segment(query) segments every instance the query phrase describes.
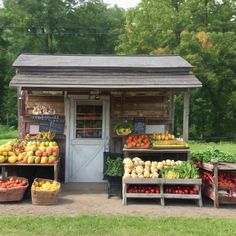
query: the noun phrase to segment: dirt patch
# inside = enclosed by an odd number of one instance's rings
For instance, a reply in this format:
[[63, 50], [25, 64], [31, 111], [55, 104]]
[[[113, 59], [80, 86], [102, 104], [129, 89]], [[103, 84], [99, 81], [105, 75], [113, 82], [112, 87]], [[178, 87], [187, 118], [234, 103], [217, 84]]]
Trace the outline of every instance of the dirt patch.
[[190, 216], [213, 217], [236, 217], [236, 206], [233, 205], [229, 206], [222, 205], [219, 209], [214, 209], [212, 201], [206, 200], [204, 199], [202, 208], [198, 207], [196, 202], [192, 200], [179, 201], [173, 200], [166, 201], [166, 206], [162, 207], [159, 200], [147, 200], [143, 199], [129, 200], [127, 206], [122, 205], [122, 200], [118, 197], [113, 197], [108, 199], [106, 191], [106, 185], [98, 184], [94, 185], [90, 184], [83, 185], [79, 184], [63, 185], [57, 205], [45, 206], [32, 205], [30, 198], [26, 199], [21, 202], [15, 203], [5, 203], [0, 204], [0, 215], [25, 215], [38, 216], [42, 215], [65, 216], [88, 215], [111, 215], [118, 216], [122, 215], [131, 216], [153, 216], [151, 217], [160, 216]]

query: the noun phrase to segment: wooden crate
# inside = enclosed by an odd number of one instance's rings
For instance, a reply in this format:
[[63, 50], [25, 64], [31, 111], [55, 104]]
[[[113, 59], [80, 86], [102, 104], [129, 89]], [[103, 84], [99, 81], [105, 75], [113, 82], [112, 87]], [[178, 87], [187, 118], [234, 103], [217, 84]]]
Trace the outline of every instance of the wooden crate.
[[[160, 199], [162, 207], [163, 206], [165, 206], [165, 199], [170, 199], [168, 198], [177, 199], [193, 199], [198, 201], [198, 206], [201, 207], [202, 205], [202, 199], [201, 188], [202, 180], [200, 179], [166, 179], [162, 178], [150, 179], [129, 178], [125, 179], [123, 178], [122, 182], [123, 198], [123, 204], [127, 206], [127, 198], [156, 198]], [[198, 194], [175, 194], [165, 193], [163, 187], [167, 185], [196, 185], [198, 188]], [[160, 193], [150, 194], [152, 193], [128, 193], [127, 191], [128, 185], [132, 185], [131, 184], [159, 185], [160, 187]]]
[[200, 169], [208, 171], [212, 173], [214, 177], [214, 183], [211, 185], [203, 183], [203, 194], [209, 198], [214, 201], [214, 207], [217, 208], [218, 208], [220, 204], [236, 204], [236, 196], [228, 197], [230, 196], [221, 196], [220, 192], [222, 191], [220, 190], [225, 190], [218, 186], [218, 175], [219, 171], [236, 171], [236, 164], [232, 163], [221, 162], [217, 163], [209, 163], [197, 162], [197, 164]]

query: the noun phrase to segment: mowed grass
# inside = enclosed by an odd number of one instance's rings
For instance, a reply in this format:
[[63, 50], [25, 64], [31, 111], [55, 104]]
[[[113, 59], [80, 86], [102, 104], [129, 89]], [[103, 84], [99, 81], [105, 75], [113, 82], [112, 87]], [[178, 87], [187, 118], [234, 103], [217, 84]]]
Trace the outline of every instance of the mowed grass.
[[60, 236], [80, 235], [93, 236], [99, 235], [100, 236], [135, 236], [139, 235], [152, 236], [186, 236], [190, 235], [213, 236], [223, 236], [236, 235], [236, 218], [202, 218], [170, 217], [166, 218], [134, 217], [127, 217], [121, 216], [117, 217], [93, 216], [63, 217], [21, 217], [9, 216], [3, 217], [0, 217], [0, 235], [14, 236], [16, 235], [21, 236], [31, 236], [35, 235], [39, 236], [43, 235]]
[[0, 125], [0, 139], [14, 139], [18, 137], [18, 130], [13, 127], [11, 127], [4, 125]]
[[191, 151], [204, 151], [208, 148], [206, 147], [214, 147], [222, 151], [231, 153], [236, 155], [236, 142], [223, 142], [215, 143], [211, 142], [209, 143], [193, 142], [188, 143], [190, 144]]

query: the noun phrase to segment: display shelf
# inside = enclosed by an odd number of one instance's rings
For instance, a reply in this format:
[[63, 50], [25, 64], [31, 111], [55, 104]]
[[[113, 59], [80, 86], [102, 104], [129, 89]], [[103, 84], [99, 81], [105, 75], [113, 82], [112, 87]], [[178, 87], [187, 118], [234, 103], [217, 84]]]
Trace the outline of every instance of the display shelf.
[[215, 209], [216, 208], [218, 208], [220, 204], [236, 204], [236, 194], [235, 192], [235, 196], [221, 196], [221, 191], [224, 190], [225, 192], [231, 188], [220, 186], [219, 187], [218, 178], [219, 171], [236, 171], [236, 164], [234, 163], [218, 162], [220, 163], [209, 163], [197, 162], [197, 164], [200, 169], [208, 171], [212, 173], [214, 177], [214, 183], [212, 184], [207, 184], [203, 182], [203, 194], [212, 200], [213, 200]]
[[181, 154], [186, 156], [186, 160], [189, 159], [190, 153], [190, 148], [163, 148], [157, 149], [159, 148], [153, 148], [139, 149], [131, 148], [133, 149], [123, 148], [124, 155], [125, 157], [129, 157], [129, 154], [163, 154]]
[[7, 178], [7, 173], [6, 171], [7, 167], [12, 167], [12, 166], [16, 167], [25, 166], [31, 167], [29, 166], [47, 167], [45, 166], [49, 167], [53, 167], [54, 169], [54, 180], [58, 180], [59, 166], [59, 161], [54, 162], [56, 163], [48, 164], [30, 164], [17, 162], [15, 163], [0, 163], [0, 167], [2, 172], [2, 178], [5, 179]]
[[180, 152], [185, 153], [190, 151], [190, 149], [188, 148], [153, 148], [139, 149], [134, 148], [130, 149], [126, 148], [123, 148], [123, 152], [144, 153], [144, 152], [147, 153], [151, 153], [164, 152], [173, 153], [177, 152], [182, 153]]
[[[202, 199], [201, 190], [202, 180], [200, 179], [166, 179], [162, 178], [150, 179], [149, 178], [145, 179], [134, 178], [134, 179], [130, 178], [124, 179], [123, 177], [122, 182], [123, 205], [127, 205], [127, 198], [159, 198], [161, 201], [161, 205], [165, 207], [165, 199], [173, 198], [174, 199], [189, 199], [198, 200], [198, 206], [201, 207], [202, 205]], [[165, 193], [163, 188], [167, 185], [194, 185], [198, 187], [198, 194], [179, 194]], [[160, 193], [129, 193], [127, 192], [129, 184], [130, 185], [137, 185], [135, 184], [142, 185], [155, 185], [160, 186]]]
[[102, 130], [102, 128], [76, 128], [76, 130]]

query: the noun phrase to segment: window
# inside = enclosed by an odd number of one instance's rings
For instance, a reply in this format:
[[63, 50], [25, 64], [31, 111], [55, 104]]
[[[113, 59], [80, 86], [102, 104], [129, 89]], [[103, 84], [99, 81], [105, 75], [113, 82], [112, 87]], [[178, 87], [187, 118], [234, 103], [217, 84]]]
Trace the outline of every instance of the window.
[[102, 105], [77, 105], [76, 108], [76, 138], [102, 138], [102, 114], [103, 109]]

